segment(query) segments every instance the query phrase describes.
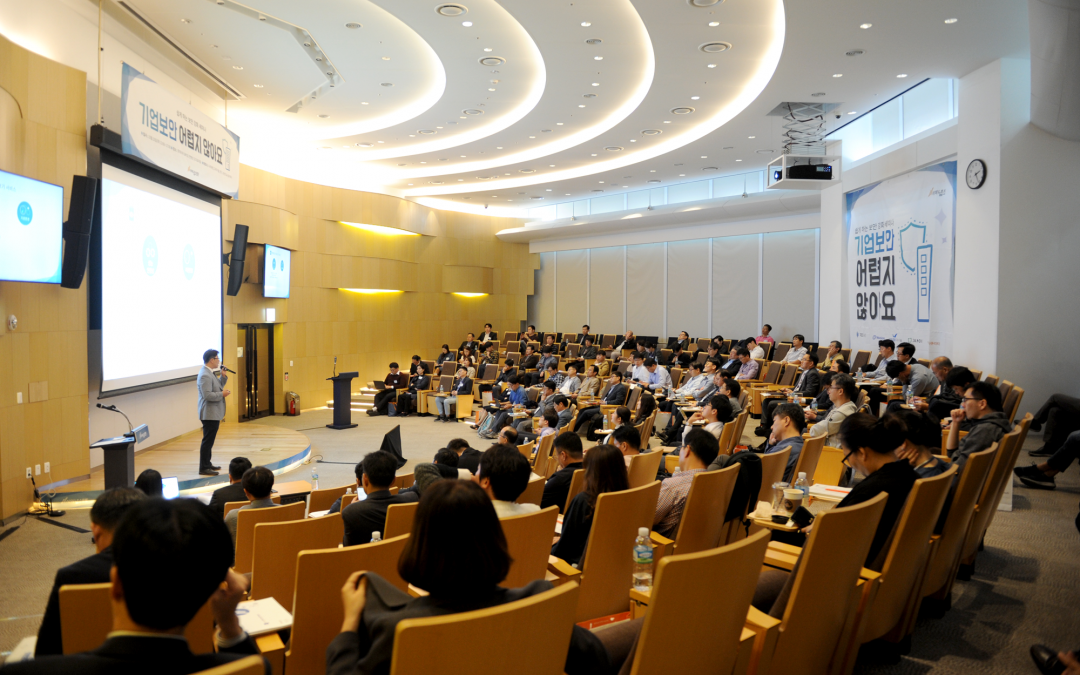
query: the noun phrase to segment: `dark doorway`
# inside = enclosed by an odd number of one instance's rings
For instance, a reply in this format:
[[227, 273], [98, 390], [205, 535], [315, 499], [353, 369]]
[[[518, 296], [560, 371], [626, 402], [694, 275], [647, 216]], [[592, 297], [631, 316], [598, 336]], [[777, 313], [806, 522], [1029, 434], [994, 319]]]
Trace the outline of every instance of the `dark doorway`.
[[240, 419], [252, 419], [275, 414], [273, 384], [274, 380], [273, 363], [274, 339], [272, 325], [266, 324], [238, 325], [237, 343], [244, 350], [238, 360], [237, 374], [239, 382], [238, 413]]

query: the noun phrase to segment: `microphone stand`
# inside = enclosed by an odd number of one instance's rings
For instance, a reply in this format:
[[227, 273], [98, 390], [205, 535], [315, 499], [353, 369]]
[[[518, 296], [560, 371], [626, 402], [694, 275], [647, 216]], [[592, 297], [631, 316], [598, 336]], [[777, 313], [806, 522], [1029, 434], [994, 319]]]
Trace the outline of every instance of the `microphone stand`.
[[128, 416], [116, 407], [114, 406], [108, 406], [98, 403], [96, 407], [107, 410], [121, 414], [125, 419], [129, 427], [129, 432], [125, 434], [125, 436], [134, 437], [133, 427]]

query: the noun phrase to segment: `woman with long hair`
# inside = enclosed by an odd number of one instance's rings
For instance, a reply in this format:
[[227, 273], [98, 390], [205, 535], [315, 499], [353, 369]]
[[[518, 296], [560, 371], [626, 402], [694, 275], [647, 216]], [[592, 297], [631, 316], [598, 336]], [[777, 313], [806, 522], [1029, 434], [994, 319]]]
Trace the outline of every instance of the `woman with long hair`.
[[[647, 391], [643, 391], [638, 401], [637, 411], [631, 423], [636, 426], [648, 418], [656, 408], [655, 398]], [[643, 439], [644, 443], [647, 439]]]
[[453, 352], [449, 348], [448, 344], [443, 344], [439, 355], [436, 360], [437, 365], [440, 366], [446, 361], [450, 360], [450, 361], [454, 360], [455, 356]]
[[629, 485], [625, 462], [621, 452], [612, 445], [597, 445], [587, 452], [584, 459], [585, 485], [584, 490], [572, 499], [564, 517], [561, 536], [552, 548], [552, 554], [577, 567], [583, 559], [586, 546], [598, 497], [604, 493], [621, 491], [629, 489]]
[[[499, 587], [509, 571], [511, 562], [505, 537], [491, 500], [475, 482], [456, 480], [439, 480], [425, 488], [416, 512], [413, 531], [398, 562], [398, 572], [404, 580], [430, 594], [414, 599], [374, 572], [353, 572], [342, 589], [344, 616], [341, 631], [327, 649], [327, 673], [389, 673], [396, 629], [400, 620], [446, 615], [492, 607], [527, 598], [552, 589], [551, 583], [539, 579], [518, 590]], [[564, 672], [570, 674], [608, 672], [610, 654], [596, 634], [574, 625]], [[627, 654], [611, 654], [623, 658]]]

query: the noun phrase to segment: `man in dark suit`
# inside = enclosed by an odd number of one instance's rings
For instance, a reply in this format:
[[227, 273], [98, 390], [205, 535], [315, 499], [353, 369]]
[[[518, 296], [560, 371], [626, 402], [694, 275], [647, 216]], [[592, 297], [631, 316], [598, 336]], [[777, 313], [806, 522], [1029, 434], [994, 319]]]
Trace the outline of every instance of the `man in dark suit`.
[[469, 348], [471, 354], [475, 354], [477, 350], [478, 344], [473, 333], [469, 332], [466, 339], [459, 345], [458, 352], [459, 359], [465, 348]]
[[[804, 398], [814, 398], [821, 392], [821, 375], [817, 368], [818, 356], [815, 349], [804, 354], [800, 364], [801, 372], [792, 389], [786, 389], [781, 392], [788, 395], [792, 394]], [[755, 430], [755, 435], [768, 438], [771, 433], [772, 421], [776, 409], [786, 399], [773, 398], [763, 400], [761, 423]]]
[[467, 370], [463, 367], [459, 367], [457, 371], [457, 382], [449, 393], [449, 396], [433, 398], [438, 416], [435, 421], [452, 422], [456, 422], [457, 418], [451, 416], [451, 406], [456, 405], [459, 395], [471, 395], [473, 390], [473, 382], [467, 375]]
[[244, 472], [251, 468], [253, 464], [245, 457], [235, 457], [229, 463], [229, 485], [218, 489], [212, 494], [209, 506], [219, 517], [224, 518], [224, 507], [228, 502], [248, 501], [241, 482]]
[[482, 453], [475, 449], [471, 448], [466, 440], [458, 438], [459, 439], [453, 439], [448, 443], [447, 448], [457, 454], [458, 458], [457, 468], [466, 470], [475, 475], [478, 469], [480, 458]]
[[583, 468], [583, 448], [581, 439], [577, 434], [565, 433], [556, 437], [553, 448], [554, 455], [560, 467], [546, 482], [541, 503], [541, 509], [554, 505], [562, 512], [565, 507], [574, 471]]
[[[627, 392], [626, 387], [622, 382], [623, 378], [622, 374], [614, 370], [608, 380], [608, 389], [601, 397], [601, 405], [623, 405], [626, 399]], [[577, 421], [573, 430], [575, 433], [582, 428], [588, 429], [593, 420], [601, 415], [601, 406], [595, 406], [579, 411]]]
[[[93, 651], [65, 656], [45, 656], [31, 661], [5, 664], [5, 675], [133, 675], [151, 672], [164, 675], [188, 675], [260, 653], [255, 643], [240, 626], [235, 609], [249, 586], [245, 578], [229, 569], [233, 555], [229, 534], [222, 520], [198, 500], [149, 498], [132, 502], [113, 534], [112, 547], [114, 560], [111, 569], [112, 632], [103, 644]], [[186, 626], [209, 599], [217, 630], [218, 653], [193, 655], [183, 635]], [[269, 664], [264, 662], [266, 675], [270, 674]]]
[[122, 487], [108, 490], [97, 497], [90, 513], [92, 537], [97, 553], [67, 566], [57, 571], [38, 636], [35, 649], [35, 657], [63, 654], [61, 635], [59, 596], [59, 588], [66, 584], [104, 583], [110, 581], [110, 570], [113, 564], [113, 554], [111, 546], [114, 533], [122, 517], [131, 505], [146, 499], [145, 493], [134, 488]]
[[375, 531], [381, 532], [385, 530], [386, 509], [392, 504], [418, 502], [418, 496], [414, 491], [392, 496], [389, 490], [395, 479], [397, 460], [391, 453], [383, 451], [376, 451], [366, 455], [355, 467], [357, 487], [363, 489], [366, 498], [352, 503], [341, 512], [344, 528], [344, 547], [369, 543]]
[[497, 335], [493, 330], [492, 326], [489, 322], [484, 325], [484, 332], [480, 336], [479, 341], [480, 345], [489, 342], [499, 341]]

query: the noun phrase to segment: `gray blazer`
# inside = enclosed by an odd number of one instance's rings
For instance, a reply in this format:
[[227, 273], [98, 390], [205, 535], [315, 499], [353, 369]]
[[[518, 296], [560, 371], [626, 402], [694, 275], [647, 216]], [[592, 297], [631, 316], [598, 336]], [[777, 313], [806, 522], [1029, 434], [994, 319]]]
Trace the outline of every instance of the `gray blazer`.
[[215, 377], [210, 369], [204, 365], [197, 376], [198, 398], [198, 414], [200, 420], [215, 420], [220, 421], [225, 417], [226, 405], [223, 389], [229, 378], [222, 370], [220, 376]]

